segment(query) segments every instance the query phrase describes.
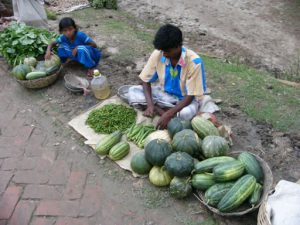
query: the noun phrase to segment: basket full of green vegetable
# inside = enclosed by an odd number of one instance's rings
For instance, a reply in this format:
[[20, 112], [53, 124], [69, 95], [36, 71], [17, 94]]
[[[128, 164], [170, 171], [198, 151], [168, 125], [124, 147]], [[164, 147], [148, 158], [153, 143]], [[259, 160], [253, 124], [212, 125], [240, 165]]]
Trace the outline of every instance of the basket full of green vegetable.
[[61, 69], [61, 65], [59, 57], [55, 55], [52, 55], [51, 59], [46, 61], [38, 61], [33, 57], [25, 58], [23, 64], [20, 64], [13, 68], [12, 74], [16, 78], [17, 82], [27, 88], [36, 89], [46, 87], [50, 85], [56, 81], [59, 76]]
[[[211, 211], [222, 216], [241, 216], [251, 212], [259, 208], [262, 202], [267, 198], [268, 194], [272, 187], [273, 183], [273, 178], [271, 170], [266, 162], [258, 156], [252, 153], [246, 152], [231, 152], [228, 156], [211, 158], [200, 162], [195, 167], [194, 183], [195, 182], [208, 184], [208, 180], [204, 181], [205, 176], [201, 177], [196, 174], [202, 174], [212, 175], [212, 183], [197, 190], [197, 199]], [[217, 161], [222, 159], [223, 158], [230, 161], [217, 164]], [[212, 168], [212, 165], [215, 165], [210, 174], [208, 170]], [[228, 160], [230, 159], [232, 156], [232, 160]]]

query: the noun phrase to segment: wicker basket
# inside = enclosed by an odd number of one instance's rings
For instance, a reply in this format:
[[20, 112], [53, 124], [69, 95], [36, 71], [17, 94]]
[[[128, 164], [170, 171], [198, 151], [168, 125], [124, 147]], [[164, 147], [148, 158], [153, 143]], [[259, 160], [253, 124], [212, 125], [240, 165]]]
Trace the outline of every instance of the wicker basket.
[[267, 214], [268, 216], [266, 208], [266, 201], [264, 201], [261, 205], [259, 209], [257, 220], [257, 225], [272, 225], [269, 220]]
[[25, 87], [31, 89], [37, 89], [46, 87], [52, 84], [56, 81], [59, 76], [60, 73], [62, 69], [62, 67], [60, 67], [60, 69], [55, 73], [51, 75], [45, 77], [32, 80], [18, 80], [17, 78], [17, 82], [24, 86]]
[[[263, 193], [261, 198], [258, 204], [253, 207], [249, 208], [248, 206], [242, 206], [237, 209], [237, 211], [233, 212], [225, 213], [221, 212], [216, 208], [209, 205], [205, 202], [204, 192], [200, 191], [198, 191], [195, 195], [197, 199], [211, 211], [219, 215], [224, 216], [241, 216], [251, 212], [255, 210], [260, 207], [261, 203], [265, 201], [266, 200], [271, 189], [273, 184], [273, 177], [272, 172], [267, 163], [257, 155], [250, 153], [256, 157], [256, 158], [260, 163], [264, 173], [264, 178]], [[241, 152], [233, 152], [228, 155], [236, 158]]]

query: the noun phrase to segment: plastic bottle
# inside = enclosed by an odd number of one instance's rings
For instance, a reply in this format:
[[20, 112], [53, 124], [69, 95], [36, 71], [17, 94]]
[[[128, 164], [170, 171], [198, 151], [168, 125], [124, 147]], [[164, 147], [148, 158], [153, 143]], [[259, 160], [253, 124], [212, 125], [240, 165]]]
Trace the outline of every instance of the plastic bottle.
[[94, 70], [93, 78], [91, 82], [91, 88], [94, 94], [97, 99], [105, 99], [108, 97], [109, 97], [111, 91], [110, 90], [109, 84], [107, 79], [105, 76], [101, 75], [99, 71], [98, 70]]

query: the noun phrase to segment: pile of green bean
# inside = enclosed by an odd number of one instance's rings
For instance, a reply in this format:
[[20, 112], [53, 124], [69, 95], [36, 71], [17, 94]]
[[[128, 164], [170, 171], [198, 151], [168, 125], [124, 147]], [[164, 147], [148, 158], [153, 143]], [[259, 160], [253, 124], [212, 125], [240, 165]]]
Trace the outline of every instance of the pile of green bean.
[[135, 110], [132, 108], [127, 107], [123, 105], [115, 104], [108, 104], [102, 107], [103, 108], [93, 110], [89, 115], [86, 121], [86, 124], [92, 128], [97, 133], [109, 134], [113, 132], [118, 130], [123, 131], [127, 130], [132, 124], [135, 124], [137, 114]]
[[128, 140], [134, 142], [138, 147], [143, 148], [144, 148], [144, 142], [146, 138], [148, 135], [156, 130], [154, 126], [152, 125], [148, 125], [134, 124], [125, 132]]

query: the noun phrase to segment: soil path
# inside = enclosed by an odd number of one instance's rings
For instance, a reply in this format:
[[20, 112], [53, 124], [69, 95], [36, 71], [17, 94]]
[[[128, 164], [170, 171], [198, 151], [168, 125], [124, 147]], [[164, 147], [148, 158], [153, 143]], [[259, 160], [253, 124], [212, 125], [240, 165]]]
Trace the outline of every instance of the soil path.
[[239, 60], [246, 60], [259, 67], [266, 67], [270, 69], [289, 69], [298, 59], [300, 52], [300, 5], [299, 1], [293, 0], [288, 1], [278, 0], [269, 0], [257, 1], [241, 0], [237, 1], [227, 0], [206, 0], [202, 1], [192, 0], [176, 0], [172, 1], [164, 0], [157, 1], [151, 0], [120, 0], [120, 7], [144, 19], [150, 18], [154, 18], [162, 22], [172, 22], [181, 26], [185, 30], [200, 34], [201, 38], [199, 39], [200, 49], [205, 52], [214, 53], [220, 56], [234, 56], [239, 55]]
[[[167, 225], [172, 224], [197, 225], [201, 224], [220, 225], [256, 225], [256, 213], [244, 217], [234, 218], [222, 218], [209, 213], [193, 196], [184, 200], [176, 200], [170, 197], [168, 188], [157, 188], [152, 186], [147, 179], [136, 179], [109, 160], [99, 160], [98, 156], [87, 146], [83, 145], [84, 139], [67, 126], [68, 121], [97, 103], [96, 99], [91, 96], [86, 97], [68, 92], [64, 87], [62, 76], [53, 86], [40, 90], [29, 90], [22, 87], [9, 75], [9, 69], [4, 61], [0, 60], [0, 130], [0, 224], [28, 224], [33, 225], [42, 224], [93, 225], [97, 224], [108, 225], [114, 224], [119, 225]], [[231, 125], [234, 133], [234, 145], [233, 150], [248, 150], [259, 155], [268, 162], [274, 174], [275, 182], [283, 178], [292, 181], [298, 180], [300, 176], [299, 134], [292, 137], [275, 131], [267, 125], [257, 123], [243, 114], [235, 105], [230, 108], [222, 108], [222, 112], [218, 116], [223, 123]], [[131, 44], [130, 40], [135, 40], [135, 49], [146, 51], [144, 42], [137, 41], [124, 32], [112, 34], [111, 30], [104, 29], [103, 24], [111, 23], [111, 26], [121, 28], [114, 20], [123, 21], [122, 26], [130, 21], [116, 12], [104, 11], [97, 11], [89, 9], [78, 12], [76, 19], [83, 31], [88, 33], [99, 43], [104, 40], [107, 44], [107, 50], [117, 46], [123, 51], [120, 43], [129, 44], [123, 48], [127, 49]], [[101, 72], [109, 76], [114, 95], [120, 85], [137, 83], [138, 70], [133, 62], [140, 57], [135, 54], [130, 55], [127, 50], [117, 61], [108, 55], [102, 59], [100, 67]], [[80, 67], [73, 66], [65, 69], [62, 74], [72, 73], [79, 76], [87, 73]], [[88, 18], [95, 18], [92, 24]], [[124, 56], [131, 56], [132, 62]]]

